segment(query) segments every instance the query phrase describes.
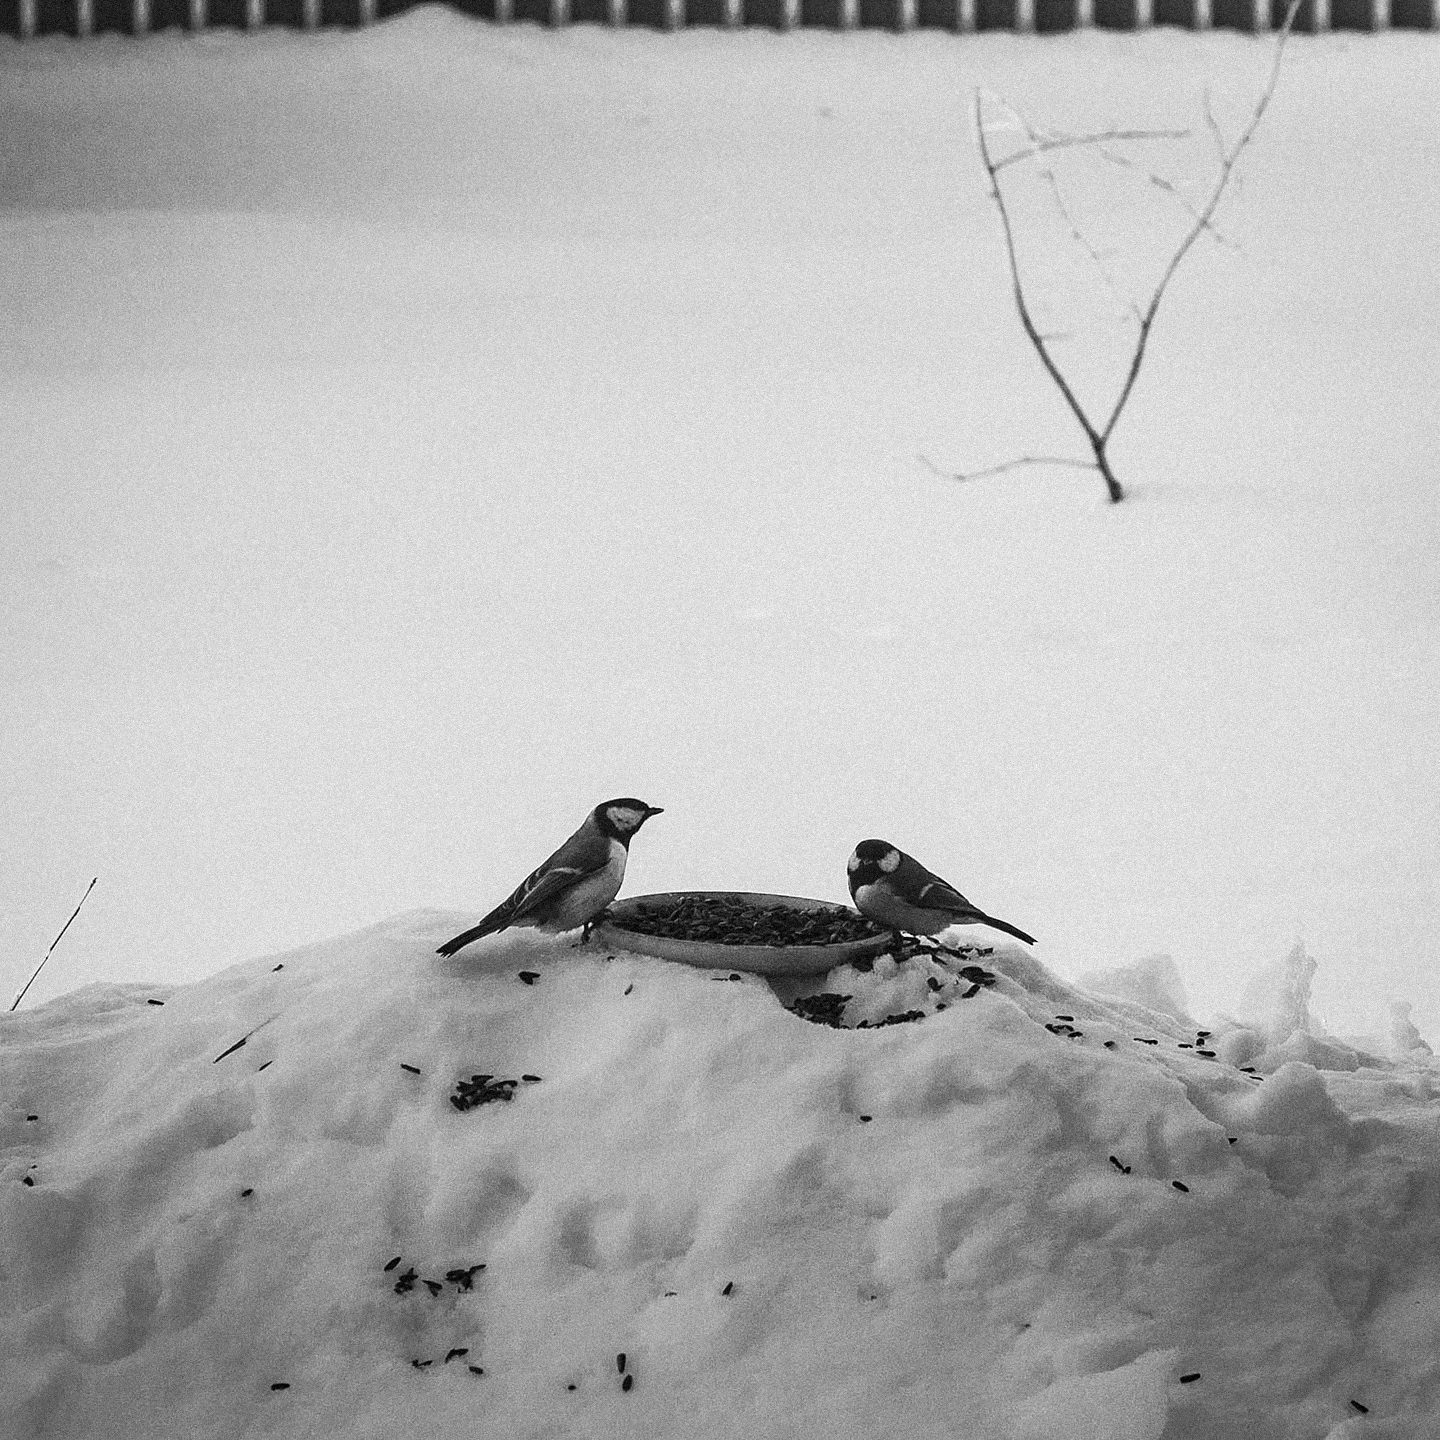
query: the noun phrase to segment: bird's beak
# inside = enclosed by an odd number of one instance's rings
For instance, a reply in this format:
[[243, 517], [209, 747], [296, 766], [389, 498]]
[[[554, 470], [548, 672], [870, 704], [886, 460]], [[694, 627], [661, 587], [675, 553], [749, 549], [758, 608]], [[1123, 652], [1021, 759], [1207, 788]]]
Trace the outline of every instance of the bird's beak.
[[653, 807], [647, 806], [645, 812], [645, 818], [664, 813], [663, 807]]

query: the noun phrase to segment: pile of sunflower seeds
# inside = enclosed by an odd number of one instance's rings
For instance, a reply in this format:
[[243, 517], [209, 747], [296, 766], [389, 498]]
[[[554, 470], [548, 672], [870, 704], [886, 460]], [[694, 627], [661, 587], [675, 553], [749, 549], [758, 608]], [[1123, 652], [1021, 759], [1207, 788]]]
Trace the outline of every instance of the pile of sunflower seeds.
[[887, 933], [884, 928], [842, 907], [802, 910], [785, 905], [755, 906], [733, 897], [693, 895], [666, 905], [636, 905], [615, 921], [617, 925], [637, 933], [718, 944], [778, 946], [830, 945], [864, 940]]

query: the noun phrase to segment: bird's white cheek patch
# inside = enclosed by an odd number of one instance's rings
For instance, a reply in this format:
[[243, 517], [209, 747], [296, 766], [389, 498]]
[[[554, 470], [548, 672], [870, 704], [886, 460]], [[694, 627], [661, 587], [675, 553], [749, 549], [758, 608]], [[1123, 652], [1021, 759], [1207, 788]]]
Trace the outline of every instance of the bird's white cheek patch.
[[900, 851], [892, 849], [878, 861], [879, 867], [885, 873], [893, 873], [899, 866], [901, 859]]
[[847, 863], [847, 868], [848, 872], [853, 873], [860, 867], [861, 861], [858, 853], [852, 853]]
[[616, 828], [622, 831], [628, 831], [636, 829], [642, 822], [645, 817], [643, 813], [626, 807], [609, 807], [606, 812], [607, 817]]

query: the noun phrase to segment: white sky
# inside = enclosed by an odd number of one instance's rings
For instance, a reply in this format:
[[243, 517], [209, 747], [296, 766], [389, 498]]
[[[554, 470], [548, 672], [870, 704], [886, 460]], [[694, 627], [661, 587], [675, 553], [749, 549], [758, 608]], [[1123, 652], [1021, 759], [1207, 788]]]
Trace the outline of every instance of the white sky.
[[[1315, 1009], [1337, 1030], [1379, 1028], [1384, 1000], [1410, 997], [1429, 1036], [1437, 1035], [1436, 464], [1440, 209], [1433, 36], [1300, 37], [1223, 224], [1241, 248], [1198, 251], [1171, 296], [1113, 457], [1135, 500], [1112, 509], [1088, 475], [1032, 472], [951, 488], [914, 459], [958, 467], [1074, 447], [1065, 416], [1016, 327], [968, 126], [969, 94], [982, 83], [1058, 128], [1197, 125], [1186, 174], [1201, 173], [1205, 87], [1231, 131], [1265, 77], [1266, 44], [1230, 33], [1013, 37], [508, 31], [429, 10], [365, 34], [167, 37], [0, 47], [0, 665], [0, 984], [16, 993], [94, 874], [101, 881], [26, 1006], [99, 977], [181, 980], [418, 906], [488, 910], [603, 797], [633, 792], [667, 810], [637, 841], [626, 891], [732, 886], [843, 898], [845, 854], [866, 834], [899, 842], [988, 909], [1037, 934], [1045, 962], [1063, 973], [1173, 953], [1199, 1013], [1223, 1006], [1300, 936], [1320, 963]], [[1177, 214], [1132, 190], [1112, 213], [1144, 264]]]

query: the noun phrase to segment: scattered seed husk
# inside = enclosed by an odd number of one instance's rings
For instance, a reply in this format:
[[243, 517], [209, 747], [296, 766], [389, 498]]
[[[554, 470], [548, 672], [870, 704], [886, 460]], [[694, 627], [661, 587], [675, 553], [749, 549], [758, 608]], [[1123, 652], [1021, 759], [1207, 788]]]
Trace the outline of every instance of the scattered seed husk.
[[1171, 1180], [1172, 1188], [1183, 1193], [1189, 1193], [1189, 1187], [1182, 1182], [1175, 1180]]
[[634, 1382], [634, 1376], [630, 1374], [626, 1374], [623, 1379], [621, 1387], [623, 1392], [628, 1392], [632, 1389]]
[[25, 1117], [27, 1122], [35, 1122], [39, 1120], [38, 1114], [29, 1114]]
[[869, 1123], [873, 1120], [873, 1116], [867, 1114], [863, 1114], [858, 1117], [862, 1123]]
[[288, 1390], [290, 1386], [289, 1382], [275, 1382], [270, 1385], [271, 1391], [279, 1391]]
[[1112, 1040], [1103, 1041], [1104, 1048], [1113, 1049], [1117, 1048], [1117, 1043]]
[[816, 995], [798, 998], [789, 1008], [792, 1014], [811, 1022], [837, 1028], [841, 1027], [843, 1008], [852, 997], [831, 992], [826, 992]]
[[462, 1291], [469, 1291], [473, 1289], [473, 1280], [476, 1273], [487, 1268], [483, 1262], [472, 1266], [452, 1269], [446, 1272], [445, 1279], [454, 1284]]
[[521, 1081], [528, 1083], [536, 1083], [540, 1082], [542, 1077], [532, 1074], [522, 1074]]
[[1061, 1021], [1069, 1022], [1073, 1021], [1075, 1017], [1069, 1014], [1057, 1014], [1054, 1019]]
[[253, 1187], [245, 1187], [240, 1193], [242, 1198], [247, 1198], [254, 1194]]
[[284, 968], [283, 963], [280, 963], [272, 968], [272, 973], [278, 972], [280, 970]]
[[427, 1368], [433, 1364], [433, 1360], [428, 1359], [424, 1360], [416, 1359], [412, 1359], [411, 1363], [413, 1368]]
[[268, 1060], [258, 1067], [257, 1072], [258, 1073], [269, 1067], [274, 1061]]
[[1153, 1046], [1158, 1045], [1158, 1040], [1144, 1037], [1131, 1037], [1137, 1042]]
[[468, 1347], [457, 1347], [449, 1350], [445, 1357], [444, 1363], [449, 1364], [453, 1359], [462, 1358], [469, 1353]]
[[458, 1082], [455, 1093], [450, 1096], [450, 1102], [455, 1109], [462, 1112], [486, 1103], [511, 1101], [520, 1082], [513, 1079], [496, 1078], [487, 1074], [476, 1074], [469, 1079]]
[[438, 1297], [443, 1289], [443, 1285], [439, 1282], [431, 1280], [424, 1280], [423, 1283], [430, 1292], [433, 1297]]
[[1360, 1414], [1365, 1414], [1369, 1413], [1369, 1407], [1356, 1400], [1352, 1399], [1349, 1402], [1350, 1406]]
[[915, 1022], [926, 1018], [926, 1011], [914, 1009], [902, 1013], [888, 1016], [876, 1021], [861, 1020], [854, 1028], [880, 1028], [890, 1025]]
[[1117, 1170], [1123, 1174], [1130, 1174], [1130, 1167], [1124, 1164], [1113, 1154], [1108, 1157], [1110, 1162]]
[[485, 1373], [483, 1367], [472, 1364], [467, 1367], [470, 1372], [477, 1375], [482, 1375]]
[[402, 1258], [400, 1254], [390, 1260], [383, 1268], [384, 1272], [388, 1273], [398, 1266]]
[[1199, 1380], [1201, 1377], [1201, 1372], [1193, 1372], [1179, 1377], [1179, 1383], [1184, 1384], [1189, 1384]]
[[627, 996], [633, 992], [634, 987], [633, 983], [628, 984], [623, 994]]
[[533, 985], [538, 978], [540, 978], [538, 972], [523, 971], [518, 973], [518, 978], [527, 985]]
[[418, 1275], [412, 1265], [403, 1273], [395, 1283], [394, 1290], [396, 1294], [405, 1294], [412, 1290]]
[[157, 999], [147, 999], [147, 1005], [154, 1006], [163, 1006], [165, 1002]]
[[1217, 1053], [1213, 1050], [1197, 1048], [1195, 1053], [1200, 1056], [1207, 1058], [1215, 1058]]
[[716, 944], [786, 947], [842, 944], [868, 939], [887, 933], [886, 929], [842, 906], [803, 910], [785, 904], [756, 905], [728, 896], [690, 895], [674, 903], [635, 905], [615, 924], [636, 933]]
[[31, 1176], [25, 1175], [22, 1179], [22, 1185], [29, 1187], [33, 1187], [35, 1182]]
[[619, 1352], [616, 1357], [617, 1372], [623, 1375], [626, 1370], [627, 1358], [626, 1352]]
[[1238, 1142], [1238, 1137], [1226, 1137], [1229, 1144], [1233, 1145]]
[[402, 1062], [400, 1068], [410, 1073], [418, 1076], [422, 1073], [418, 1067]]
[[721, 1292], [722, 1296], [730, 1296], [734, 1289], [734, 1283], [733, 1280], [726, 1283]]

